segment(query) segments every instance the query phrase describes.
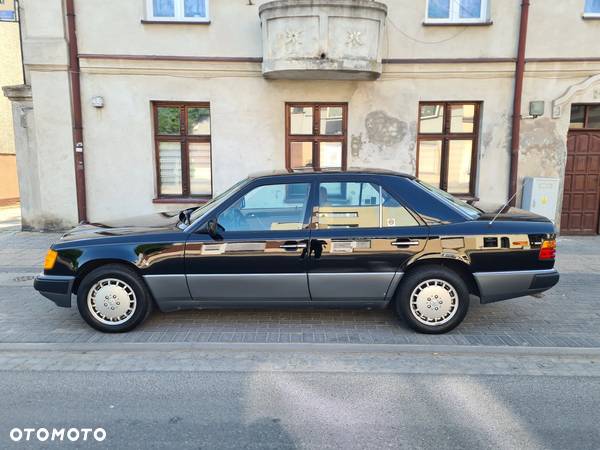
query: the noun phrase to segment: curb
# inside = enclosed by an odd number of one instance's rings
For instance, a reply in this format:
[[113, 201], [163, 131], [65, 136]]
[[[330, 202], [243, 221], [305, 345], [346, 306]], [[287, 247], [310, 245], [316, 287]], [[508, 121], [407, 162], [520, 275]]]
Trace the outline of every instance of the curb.
[[104, 344], [88, 343], [84, 344], [70, 343], [0, 343], [0, 352], [105, 352], [116, 353], [139, 352], [210, 351], [255, 352], [297, 352], [330, 353], [386, 353], [409, 354], [489, 355], [520, 356], [585, 356], [600, 357], [600, 348], [548, 347], [473, 346], [439, 345], [370, 344], [326, 344], [304, 343], [291, 344], [273, 343], [128, 343], [108, 343]]

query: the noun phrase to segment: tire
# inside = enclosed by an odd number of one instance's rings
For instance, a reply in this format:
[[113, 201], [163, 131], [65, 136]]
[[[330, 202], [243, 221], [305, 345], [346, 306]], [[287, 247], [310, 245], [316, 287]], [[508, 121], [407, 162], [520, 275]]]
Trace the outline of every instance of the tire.
[[442, 266], [424, 266], [408, 273], [402, 278], [400, 286], [396, 295], [395, 304], [396, 313], [413, 329], [421, 333], [434, 334], [440, 334], [452, 330], [462, 322], [468, 310], [470, 294], [467, 285], [461, 276], [455, 272]]
[[78, 289], [77, 296], [78, 309], [83, 319], [92, 327], [100, 331], [108, 333], [117, 333], [129, 331], [141, 324], [150, 314], [153, 304], [150, 294], [145, 284], [133, 269], [118, 264], [110, 264], [93, 270], [83, 278]]

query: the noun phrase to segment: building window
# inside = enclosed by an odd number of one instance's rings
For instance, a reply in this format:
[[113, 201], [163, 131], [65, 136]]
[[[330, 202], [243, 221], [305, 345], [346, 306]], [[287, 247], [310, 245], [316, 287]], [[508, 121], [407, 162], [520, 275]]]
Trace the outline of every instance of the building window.
[[318, 170], [337, 169], [345, 170], [347, 162], [347, 104], [343, 103], [325, 104], [305, 103], [299, 104], [286, 103], [286, 166], [288, 170], [304, 170], [309, 169]]
[[474, 196], [475, 190], [480, 103], [475, 102], [465, 103], [445, 102], [426, 102], [419, 105], [419, 122], [417, 168], [417, 175], [422, 181], [456, 195]]
[[210, 108], [208, 103], [172, 103], [154, 102], [153, 105], [158, 195], [161, 198], [169, 198], [210, 197], [212, 193], [211, 158]]
[[593, 104], [589, 105], [579, 104], [573, 104], [571, 110], [570, 129], [600, 129], [600, 104]]
[[488, 10], [488, 0], [427, 0], [427, 12], [426, 23], [478, 23], [489, 21]]
[[586, 0], [585, 3], [584, 16], [600, 17], [600, 0]]
[[208, 9], [208, 0], [147, 0], [147, 10], [148, 20], [157, 21], [206, 22], [209, 20]]

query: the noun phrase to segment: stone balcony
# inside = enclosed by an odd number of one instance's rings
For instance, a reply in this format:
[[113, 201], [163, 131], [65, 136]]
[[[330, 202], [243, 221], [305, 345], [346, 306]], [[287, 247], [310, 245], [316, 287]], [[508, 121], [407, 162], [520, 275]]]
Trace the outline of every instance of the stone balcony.
[[263, 45], [263, 76], [270, 79], [324, 79], [369, 80], [376, 79], [381, 75], [382, 67], [381, 49], [387, 11], [385, 4], [370, 0], [275, 0], [263, 4], [259, 10], [262, 27]]

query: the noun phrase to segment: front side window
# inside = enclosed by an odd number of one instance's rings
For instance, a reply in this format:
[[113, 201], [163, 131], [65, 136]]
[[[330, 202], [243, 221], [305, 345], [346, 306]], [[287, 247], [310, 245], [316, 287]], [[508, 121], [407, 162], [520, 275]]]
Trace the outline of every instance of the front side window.
[[208, 0], [147, 0], [147, 11], [148, 19], [160, 21], [181, 21], [204, 22], [208, 21]]
[[480, 103], [420, 103], [419, 114], [417, 177], [427, 183], [453, 194], [473, 196], [475, 189], [476, 161], [478, 137]]
[[585, 0], [585, 7], [584, 11], [585, 15], [598, 16], [600, 16], [600, 0]]
[[374, 228], [416, 226], [419, 224], [409, 211], [379, 185], [369, 182], [329, 182], [319, 184], [319, 203], [313, 219], [316, 223], [318, 229], [343, 228]]
[[322, 170], [333, 169], [342, 170], [346, 168], [347, 126], [347, 104], [286, 104], [286, 135], [287, 139], [286, 164], [288, 170]]
[[[292, 184], [281, 184], [260, 186], [251, 190], [222, 212], [217, 219], [218, 223], [225, 228], [225, 232], [246, 231], [268, 231], [299, 230], [303, 228], [310, 190], [310, 183], [294, 183]], [[293, 197], [288, 196], [289, 192], [294, 192]]]
[[471, 22], [485, 22], [488, 18], [488, 0], [428, 0], [427, 7], [427, 15], [426, 22], [434, 23], [439, 22], [443, 23], [446, 22], [466, 23]]
[[153, 104], [155, 143], [157, 168], [158, 197], [210, 197], [212, 193], [211, 158], [210, 107], [208, 103], [188, 103], [182, 104], [155, 102]]

